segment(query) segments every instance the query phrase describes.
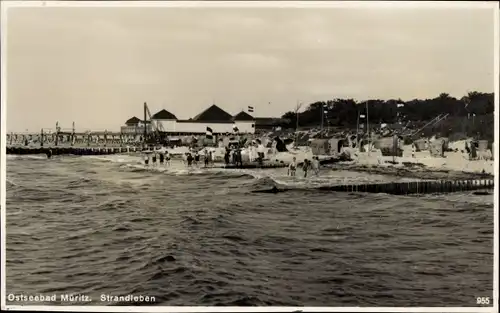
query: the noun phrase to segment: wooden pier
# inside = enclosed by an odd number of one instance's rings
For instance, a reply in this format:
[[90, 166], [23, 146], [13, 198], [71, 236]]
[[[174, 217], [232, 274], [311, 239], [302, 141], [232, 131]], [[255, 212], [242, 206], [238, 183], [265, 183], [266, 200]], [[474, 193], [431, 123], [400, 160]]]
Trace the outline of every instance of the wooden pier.
[[[377, 183], [365, 184], [348, 184], [329, 186], [318, 187], [316, 190], [324, 191], [345, 192], [383, 193], [397, 195], [428, 194], [440, 194], [464, 191], [470, 191], [490, 189], [494, 188], [494, 179], [471, 179], [469, 180], [440, 180], [426, 181], [404, 182]], [[296, 190], [297, 189], [280, 189], [275, 186], [271, 189], [259, 190], [253, 191], [256, 193], [277, 193]]]
[[55, 155], [106, 155], [122, 153], [137, 152], [141, 150], [140, 148], [132, 147], [47, 147], [41, 148], [19, 147], [7, 147], [6, 154], [25, 155], [34, 155], [38, 154]]

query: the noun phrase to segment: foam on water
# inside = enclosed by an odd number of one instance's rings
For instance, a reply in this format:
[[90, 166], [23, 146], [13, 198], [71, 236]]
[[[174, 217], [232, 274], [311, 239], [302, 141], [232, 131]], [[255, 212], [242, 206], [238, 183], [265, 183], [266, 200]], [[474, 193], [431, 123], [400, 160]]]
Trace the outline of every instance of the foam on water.
[[290, 188], [311, 189], [319, 187], [343, 184], [354, 184], [384, 182], [388, 180], [397, 181], [417, 181], [417, 179], [398, 177], [392, 177], [383, 175], [362, 173], [347, 171], [333, 171], [327, 168], [321, 170], [319, 175], [315, 175], [311, 170], [305, 178], [302, 170], [298, 169], [295, 177], [288, 176], [287, 168], [265, 169], [239, 169], [207, 168], [195, 165], [189, 169], [181, 160], [172, 160], [169, 166], [165, 165], [144, 165], [140, 156], [130, 156], [112, 155], [106, 156], [90, 157], [91, 159], [116, 163], [120, 163], [122, 168], [153, 173], [162, 173], [172, 175], [196, 175], [219, 174], [225, 174], [229, 176], [237, 176], [246, 175], [252, 177], [256, 180], [266, 179], [270, 179], [280, 186]]
[[26, 155], [13, 155], [9, 154], [7, 155], [6, 156], [7, 160], [46, 160], [47, 158], [48, 157], [44, 154]]

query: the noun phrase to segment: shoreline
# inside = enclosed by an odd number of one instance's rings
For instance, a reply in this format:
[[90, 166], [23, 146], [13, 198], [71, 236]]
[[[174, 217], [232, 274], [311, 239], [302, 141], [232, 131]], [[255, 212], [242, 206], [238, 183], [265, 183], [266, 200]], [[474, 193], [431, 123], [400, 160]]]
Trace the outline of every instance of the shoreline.
[[443, 169], [435, 169], [418, 166], [413, 166], [411, 167], [407, 166], [403, 167], [399, 166], [398, 167], [390, 165], [386, 166], [369, 165], [350, 163], [341, 162], [336, 164], [326, 165], [322, 168], [330, 170], [344, 170], [358, 172], [363, 172], [375, 174], [381, 174], [391, 176], [411, 178], [426, 180], [436, 180], [455, 179], [459, 180], [474, 179], [494, 179], [494, 175], [489, 173], [468, 172]]

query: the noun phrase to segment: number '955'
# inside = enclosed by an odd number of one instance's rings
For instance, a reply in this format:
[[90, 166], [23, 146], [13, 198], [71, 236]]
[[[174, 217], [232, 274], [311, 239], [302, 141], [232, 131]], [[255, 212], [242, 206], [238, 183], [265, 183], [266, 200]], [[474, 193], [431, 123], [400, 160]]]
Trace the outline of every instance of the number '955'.
[[476, 299], [476, 303], [482, 305], [489, 305], [490, 303], [490, 298], [488, 297], [477, 297]]

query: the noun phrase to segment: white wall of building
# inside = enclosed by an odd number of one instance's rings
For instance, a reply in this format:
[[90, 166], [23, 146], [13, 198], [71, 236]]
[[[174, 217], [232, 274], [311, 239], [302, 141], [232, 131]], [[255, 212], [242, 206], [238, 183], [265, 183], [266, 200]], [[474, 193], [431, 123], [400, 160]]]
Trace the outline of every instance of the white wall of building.
[[251, 126], [256, 124], [255, 123], [254, 121], [236, 121], [235, 124], [238, 129], [240, 133], [255, 133], [255, 127], [253, 127]]
[[232, 133], [234, 124], [238, 127], [240, 133], [255, 133], [255, 128], [251, 125], [255, 123], [252, 121], [236, 122], [235, 124], [231, 123], [206, 123], [192, 122], [194, 123], [186, 122], [178, 122], [174, 120], [155, 120], [163, 125], [163, 130], [167, 132], [182, 133], [198, 133], [203, 134], [206, 132], [206, 128], [210, 127], [214, 133]]
[[167, 132], [175, 132], [176, 130], [176, 120], [155, 120], [157, 123], [162, 125], [163, 126], [163, 130]]

